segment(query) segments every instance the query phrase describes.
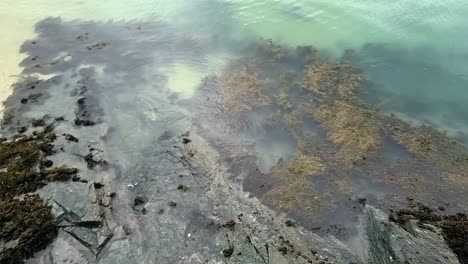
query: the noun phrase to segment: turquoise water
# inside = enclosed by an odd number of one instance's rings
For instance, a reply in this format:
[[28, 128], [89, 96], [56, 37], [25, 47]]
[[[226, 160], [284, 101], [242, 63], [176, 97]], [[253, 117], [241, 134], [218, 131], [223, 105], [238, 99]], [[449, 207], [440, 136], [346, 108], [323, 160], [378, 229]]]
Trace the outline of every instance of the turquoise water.
[[[181, 0], [97, 1], [88, 0], [67, 2], [56, 0], [16, 1], [12, 3], [0, 0], [0, 31], [4, 37], [0, 38], [0, 99], [5, 99], [11, 91], [10, 86], [21, 75], [33, 74], [44, 78], [60, 75], [65, 88], [75, 85], [81, 69], [93, 71], [82, 75], [97, 80], [97, 94], [93, 94], [97, 110], [111, 127], [105, 134], [106, 148], [123, 172], [145, 155], [146, 149], [167, 132], [175, 134], [192, 128], [195, 115], [190, 107], [205, 77], [222, 74], [231, 61], [243, 56], [251, 43], [261, 38], [270, 39], [289, 48], [301, 45], [315, 45], [327, 58], [339, 58], [345, 50], [353, 50], [351, 61], [362, 68], [371, 82], [362, 92], [362, 97], [384, 113], [392, 113], [409, 122], [416, 124], [427, 123], [442, 130], [464, 142], [468, 142], [468, 51], [465, 46], [468, 41], [468, 3], [464, 1], [406, 0], [395, 1], [373, 0], [354, 1], [348, 0], [307, 1], [289, 0], [205, 0], [185, 1]], [[237, 146], [248, 141], [261, 156], [259, 168], [266, 173], [279, 159], [292, 157], [296, 148], [293, 141], [282, 140], [285, 131], [265, 131], [259, 128], [231, 139], [228, 143]], [[396, 186], [375, 181], [369, 171], [350, 176], [342, 171], [336, 171], [337, 180], [348, 177], [356, 195], [377, 197], [376, 200], [385, 200], [388, 196], [401, 191]], [[44, 114], [59, 113], [76, 102], [76, 95], [53, 84], [51, 89], [55, 92], [47, 104], [40, 105], [25, 115], [29, 118], [41, 118]], [[313, 199], [327, 197], [328, 178], [322, 177], [312, 179], [319, 192], [312, 194]], [[323, 219], [347, 218], [351, 205], [341, 204]], [[405, 158], [408, 154], [393, 142], [388, 142], [391, 159]], [[204, 128], [213, 136], [225, 139], [226, 131], [214, 126]], [[103, 45], [102, 53], [85, 53], [97, 44]], [[334, 195], [332, 200], [348, 201], [348, 197], [342, 193]], [[259, 113], [255, 118], [259, 123], [266, 118]], [[174, 110], [174, 105], [187, 107]], [[344, 190], [350, 187], [343, 183]]]
[[[367, 1], [313, 1], [279, 0], [271, 1], [249, 0], [223, 1], [219, 0], [175, 1], [154, 1], [142, 0], [129, 2], [125, 1], [73, 1], [69, 2], [42, 0], [32, 2], [23, 0], [12, 2], [0, 1], [0, 28], [3, 36], [0, 41], [0, 77], [2, 81], [0, 88], [0, 98], [8, 96], [9, 86], [21, 69], [17, 66], [24, 56], [18, 52], [21, 44], [34, 36], [34, 25], [46, 17], [60, 17], [66, 20], [101, 21], [163, 21], [170, 24], [172, 30], [195, 35], [201, 40], [218, 39], [220, 45], [237, 45], [259, 37], [270, 38], [279, 43], [290, 45], [301, 45], [312, 44], [320, 48], [329, 50], [331, 56], [337, 56], [344, 49], [355, 49], [362, 52], [361, 66], [367, 71], [370, 79], [382, 85], [378, 88], [389, 94], [379, 101], [385, 111], [399, 112], [406, 118], [415, 122], [430, 122], [438, 127], [449, 130], [452, 135], [462, 137], [468, 126], [462, 117], [467, 113], [466, 100], [468, 96], [466, 89], [468, 74], [466, 42], [468, 29], [468, 3], [459, 0], [439, 1], [431, 0]], [[204, 62], [200, 67], [188, 67], [182, 64], [173, 65], [167, 69], [171, 84], [175, 90], [183, 93], [190, 98], [199, 80], [208, 73], [219, 71], [230, 57], [229, 53], [221, 47], [194, 59]], [[376, 45], [373, 49], [365, 46], [369, 44]]]

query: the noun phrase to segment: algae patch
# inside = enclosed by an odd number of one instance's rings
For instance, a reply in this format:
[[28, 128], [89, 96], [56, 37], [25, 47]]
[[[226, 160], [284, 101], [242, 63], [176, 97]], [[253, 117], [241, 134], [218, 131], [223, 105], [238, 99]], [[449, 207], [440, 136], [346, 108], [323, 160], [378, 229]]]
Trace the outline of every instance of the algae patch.
[[[322, 217], [340, 218], [348, 209], [355, 217], [360, 207], [349, 209], [352, 197], [363, 197], [385, 206], [394, 202], [399, 202], [400, 197], [414, 197], [423, 201], [429, 193], [441, 201], [468, 186], [468, 153], [466, 147], [456, 142], [444, 133], [428, 126], [413, 127], [409, 123], [381, 113], [375, 106], [368, 104], [364, 96], [374, 84], [369, 81], [362, 70], [348, 62], [354, 51], [347, 50], [338, 60], [328, 58], [327, 54], [312, 46], [288, 47], [279, 45], [270, 40], [261, 40], [250, 45], [243, 51], [242, 56], [231, 61], [218, 76], [207, 76], [198, 92], [206, 111], [202, 113], [203, 121], [207, 120], [209, 132], [216, 135], [213, 143], [222, 149], [222, 160], [227, 162], [235, 175], [247, 175], [244, 184], [245, 189], [258, 195], [268, 205], [296, 215], [305, 215], [307, 223]], [[220, 123], [224, 129], [221, 134], [212, 132]], [[448, 185], [440, 185], [439, 177]], [[347, 220], [330, 219], [339, 223]], [[225, 142], [236, 142], [226, 146]]]
[[238, 69], [222, 77], [219, 81], [219, 85], [225, 108], [225, 113], [235, 116], [243, 116], [248, 112], [253, 110], [253, 108], [264, 105], [268, 105], [270, 101], [268, 97], [266, 97], [264, 93], [265, 85], [260, 76], [259, 70], [255, 64], [244, 64]]
[[313, 174], [322, 173], [324, 172], [324, 166], [323, 166], [321, 158], [317, 156], [305, 155], [299, 151], [289, 165], [288, 168], [289, 172], [290, 172], [295, 175], [309, 175]]
[[1, 199], [0, 202], [0, 246], [1, 250], [0, 257], [0, 263], [23, 263], [24, 259], [30, 258], [37, 252], [45, 248], [57, 235], [58, 230], [56, 226], [54, 217], [49, 206], [45, 204], [43, 200], [36, 195], [27, 195], [22, 200], [16, 199]]
[[305, 106], [305, 111], [312, 115], [313, 118], [318, 121], [323, 129], [324, 129], [329, 140], [336, 144], [338, 148], [336, 159], [339, 161], [350, 162], [355, 165], [361, 161], [366, 159], [368, 155], [376, 150], [380, 145], [382, 140], [381, 123], [378, 118], [375, 110], [371, 107], [366, 105], [358, 98], [356, 94], [363, 84], [365, 77], [358, 69], [351, 65], [347, 64], [333, 64], [326, 63], [319, 65], [311, 65], [306, 68], [303, 82], [304, 88], [311, 92], [315, 99]]
[[427, 125], [422, 125], [417, 127], [413, 127], [406, 123], [394, 117], [389, 117], [387, 122], [391, 125], [389, 131], [393, 138], [402, 145], [418, 159], [427, 162], [438, 171], [444, 180], [457, 184], [461, 183], [465, 187], [468, 183], [468, 151], [465, 146], [450, 137], [444, 132], [439, 131]]
[[303, 210], [306, 214], [311, 215], [316, 209], [320, 207], [320, 200], [317, 196], [309, 180], [310, 174], [323, 172], [323, 166], [317, 157], [309, 157], [299, 152], [291, 162], [279, 161], [271, 170], [268, 176], [273, 178], [279, 179], [283, 183], [269, 191], [262, 197], [263, 201], [272, 206], [279, 209], [288, 211], [293, 210]]
[[[0, 263], [23, 263], [24, 259], [32, 257], [34, 253], [45, 248], [57, 235], [57, 229], [51, 209], [38, 195], [32, 195], [28, 194], [37, 190], [52, 181], [66, 181], [71, 179], [79, 170], [60, 166], [47, 170], [48, 161], [46, 157], [54, 154], [53, 143], [56, 138], [53, 125], [48, 125], [40, 131], [34, 131], [30, 136], [18, 135], [11, 139], [0, 143], [0, 259]], [[27, 194], [22, 197], [17, 196]]]

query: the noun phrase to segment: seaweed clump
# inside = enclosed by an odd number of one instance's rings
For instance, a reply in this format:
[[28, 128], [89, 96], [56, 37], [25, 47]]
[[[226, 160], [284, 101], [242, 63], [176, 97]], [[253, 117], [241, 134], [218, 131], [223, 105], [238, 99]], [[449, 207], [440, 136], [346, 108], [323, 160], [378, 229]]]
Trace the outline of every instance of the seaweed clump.
[[344, 64], [325, 64], [308, 66], [305, 71], [303, 84], [305, 89], [311, 92], [313, 97], [310, 103], [305, 106], [305, 111], [309, 113], [313, 118], [319, 122], [321, 126], [325, 131], [328, 139], [338, 146], [336, 160], [346, 162], [350, 161], [355, 165], [366, 159], [370, 152], [374, 152], [380, 144], [382, 135], [380, 125], [382, 124], [377, 116], [376, 110], [362, 102], [356, 94], [365, 80], [364, 75], [352, 65]]
[[314, 174], [321, 173], [324, 171], [324, 167], [320, 158], [320, 157], [316, 156], [306, 155], [301, 152], [300, 152], [296, 154], [296, 155], [289, 165], [288, 164], [288, 169], [292, 174], [297, 175], [309, 175]]
[[305, 70], [303, 83], [305, 88], [316, 94], [320, 94], [326, 97], [337, 97], [341, 99], [348, 99], [355, 96], [357, 89], [359, 89], [365, 79], [365, 77], [359, 69], [350, 64], [332, 63], [325, 63], [317, 65], [315, 64], [307, 66]]
[[[23, 263], [24, 259], [32, 257], [35, 252], [41, 250], [57, 236], [57, 229], [51, 209], [38, 195], [28, 195], [52, 181], [66, 181], [72, 178], [79, 170], [62, 166], [50, 169], [46, 169], [47, 162], [46, 157], [53, 154], [53, 142], [56, 138], [52, 124], [47, 126], [40, 131], [35, 131], [29, 136], [18, 136], [10, 141], [0, 142], [0, 252], [0, 263]], [[23, 198], [17, 197], [26, 194]]]
[[272, 39], [260, 39], [260, 40], [256, 42], [256, 48], [255, 50], [257, 55], [271, 62], [279, 61], [285, 58], [287, 54], [288, 51], [282, 46], [274, 43]]
[[255, 107], [268, 105], [270, 103], [270, 99], [264, 94], [265, 84], [260, 75], [259, 69], [255, 65], [246, 63], [241, 66], [229, 74], [222, 77], [219, 81], [219, 85], [224, 107], [224, 113], [234, 116], [243, 117]]
[[439, 171], [443, 178], [457, 184], [468, 185], [468, 151], [464, 146], [453, 139], [447, 136], [447, 134], [429, 126], [423, 125], [416, 127], [412, 127], [407, 123], [393, 117], [388, 117], [388, 133], [399, 143], [418, 158]]
[[278, 187], [274, 188], [265, 194], [263, 198], [266, 202], [280, 209], [290, 210], [297, 209], [306, 209], [306, 213], [310, 214], [320, 206], [320, 202], [313, 189], [309, 180], [310, 176], [319, 174], [324, 172], [325, 168], [320, 157], [319, 156], [309, 155], [298, 151], [293, 159], [289, 163], [281, 160], [272, 168], [269, 176], [280, 179], [281, 183]]
[[58, 232], [50, 206], [46, 205], [42, 199], [37, 195], [27, 195], [22, 200], [16, 199], [0, 199], [0, 236], [1, 242], [0, 263], [10, 264], [23, 263], [25, 259], [32, 257], [34, 253], [43, 249], [56, 237]]
[[305, 210], [305, 214], [311, 214], [316, 209], [320, 207], [320, 200], [314, 192], [310, 184], [305, 177], [300, 177], [290, 180], [285, 184], [280, 185], [279, 187], [275, 188], [268, 192], [263, 196], [263, 200], [274, 207], [284, 210]]
[[417, 220], [420, 227], [422, 228], [426, 227], [431, 228], [426, 225], [428, 225], [440, 228], [440, 229], [445, 240], [448, 245], [457, 256], [460, 262], [464, 264], [468, 262], [468, 215], [460, 213], [453, 215], [442, 215], [436, 214], [434, 210], [423, 205], [419, 205], [416, 209], [404, 209], [397, 212], [395, 217], [394, 215], [389, 219], [405, 228], [410, 220]]
[[[350, 49], [344, 53], [339, 61], [328, 60], [313, 46], [291, 48], [278, 45], [269, 40], [262, 40], [248, 47], [242, 58], [233, 61], [220, 77], [207, 77], [203, 86], [211, 89], [203, 92], [211, 92], [203, 103], [208, 105], [209, 114], [217, 121], [215, 125], [227, 123], [232, 132], [242, 132], [240, 138], [232, 138], [235, 133], [225, 137], [215, 137], [216, 145], [222, 147], [225, 159], [240, 173], [245, 173], [246, 168], [252, 171], [244, 184], [248, 189], [259, 194], [271, 207], [308, 213], [320, 206], [319, 195], [326, 206], [331, 205], [325, 210], [340, 210], [336, 203], [345, 203], [341, 194], [358, 192], [363, 181], [379, 185], [392, 184], [391, 188], [406, 194], [409, 190], [423, 190], [424, 195], [430, 190], [439, 189], [429, 180], [440, 174], [452, 183], [463, 183], [468, 187], [468, 153], [465, 147], [451, 139], [445, 134], [427, 126], [413, 127], [405, 121], [385, 116], [362, 98], [363, 90], [370, 85], [361, 69], [347, 62], [356, 56]], [[296, 154], [291, 158], [290, 149], [271, 148], [274, 153], [267, 153], [268, 164], [278, 156], [278, 160], [268, 173], [258, 173], [258, 157], [265, 149], [256, 147], [257, 142], [273, 144], [296, 144]], [[314, 184], [328, 189], [316, 192]], [[224, 141], [241, 143], [223, 146]], [[402, 149], [395, 143], [399, 143], [409, 151]], [[326, 174], [323, 178], [311, 177]], [[250, 144], [247, 152], [246, 144]], [[305, 206], [310, 210], [302, 210]]]
[[49, 125], [39, 132], [33, 133], [33, 135], [21, 137], [8, 142], [4, 142], [0, 144], [0, 177], [1, 181], [0, 188], [0, 197], [7, 198], [11, 198], [17, 195], [33, 192], [42, 187], [51, 181], [65, 181], [71, 179], [72, 176], [77, 173], [77, 169], [62, 167], [46, 170], [43, 165], [46, 156], [53, 154], [53, 147], [52, 142], [57, 138], [53, 130], [53, 126]]

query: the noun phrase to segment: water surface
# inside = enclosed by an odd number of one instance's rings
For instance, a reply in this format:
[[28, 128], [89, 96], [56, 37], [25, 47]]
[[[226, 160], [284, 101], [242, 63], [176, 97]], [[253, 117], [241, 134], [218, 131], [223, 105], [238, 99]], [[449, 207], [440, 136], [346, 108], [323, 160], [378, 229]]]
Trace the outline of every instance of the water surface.
[[[308, 63], [296, 47], [311, 45], [319, 49], [321, 58], [332, 62], [345, 61], [361, 68], [367, 77], [364, 88], [359, 91], [359, 98], [375, 107], [382, 115], [391, 113], [411, 124], [428, 124], [447, 133], [463, 143], [468, 139], [468, 105], [468, 51], [465, 47], [468, 37], [468, 3], [456, 0], [342, 1], [253, 0], [137, 1], [35, 1], [20, 0], [13, 3], [0, 2], [0, 30], [4, 37], [0, 38], [0, 98], [5, 99], [18, 76], [34, 75], [43, 78], [54, 77], [48, 103], [37, 107], [25, 114], [26, 118], [40, 118], [45, 114], [58, 114], [81, 96], [86, 96], [88, 111], [69, 113], [68, 119], [73, 120], [75, 114], [109, 126], [102, 135], [106, 150], [123, 173], [115, 180], [124, 186], [151, 185], [139, 174], [131, 175], [133, 167], [156, 147], [160, 140], [197, 127], [224, 155], [222, 160], [248, 191], [254, 194], [271, 206], [296, 218], [301, 224], [322, 234], [332, 234], [346, 241], [354, 241], [362, 199], [385, 208], [402, 205], [409, 196], [417, 196], [419, 200], [436, 205], [446, 201], [455, 204], [453, 210], [464, 210], [467, 205], [460, 194], [465, 186], [439, 186], [443, 177], [430, 166], [414, 157], [405, 147], [386, 136], [375, 163], [351, 169], [347, 167], [328, 167], [304, 183], [282, 178], [288, 171], [280, 164], [292, 160], [300, 144], [299, 135], [283, 124], [263, 125], [275, 112], [290, 108], [277, 106], [251, 112], [246, 120], [234, 113], [227, 113], [217, 79], [226, 76], [231, 89], [240, 89], [242, 82], [251, 77], [251, 69], [240, 68], [237, 59], [259, 61], [259, 80], [266, 83], [274, 100], [284, 95], [303, 103], [310, 99], [304, 91], [299, 91], [301, 80]], [[308, 147], [309, 154], [322, 153], [326, 160], [332, 147], [326, 132], [314, 118], [301, 116], [298, 127], [300, 131], [316, 141], [320, 151]], [[259, 40], [281, 46], [287, 51], [286, 59], [272, 67], [267, 57], [257, 52], [255, 48]], [[270, 194], [284, 185], [303, 195], [294, 198], [301, 207], [276, 206]], [[289, 74], [282, 84], [275, 71]], [[241, 78], [229, 79], [230, 74], [239, 70]], [[284, 86], [291, 86], [286, 95], [282, 93]]]

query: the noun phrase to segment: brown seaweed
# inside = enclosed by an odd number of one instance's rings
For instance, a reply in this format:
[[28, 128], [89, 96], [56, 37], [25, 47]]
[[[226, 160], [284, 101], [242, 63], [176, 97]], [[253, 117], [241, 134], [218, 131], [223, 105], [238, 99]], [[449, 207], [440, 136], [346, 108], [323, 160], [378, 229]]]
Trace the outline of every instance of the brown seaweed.
[[[223, 114], [215, 116], [235, 124], [236, 132], [241, 131], [253, 136], [253, 142], [261, 137], [268, 137], [270, 129], [280, 130], [273, 138], [265, 138], [275, 144], [279, 133], [288, 142], [296, 143], [296, 155], [284, 154], [269, 171], [260, 173], [256, 163], [259, 159], [255, 144], [250, 145], [247, 152], [245, 143], [222, 146], [223, 159], [240, 172], [250, 171], [246, 186], [251, 183], [260, 188], [248, 186], [249, 191], [257, 192], [264, 202], [272, 207], [291, 212], [304, 212], [309, 215], [320, 207], [333, 207], [343, 199], [342, 193], [356, 194], [362, 187], [360, 180], [400, 191], [407, 195], [413, 191], [426, 195], [430, 191], [441, 190], [442, 186], [435, 186], [432, 180], [440, 175], [451, 184], [468, 186], [468, 152], [466, 147], [452, 139], [446, 134], [428, 126], [415, 127], [400, 119], [386, 116], [362, 97], [370, 83], [360, 69], [349, 63], [354, 51], [346, 51], [341, 60], [334, 61], [321, 58], [319, 51], [311, 46], [293, 48], [283, 47], [269, 40], [262, 40], [245, 52], [245, 56], [232, 62], [220, 77], [216, 77], [213, 86], [220, 95]], [[256, 123], [253, 127], [237, 125], [245, 120]], [[316, 193], [314, 184], [325, 185], [327, 189]], [[216, 146], [233, 139], [216, 138]], [[242, 139], [235, 138], [232, 142], [241, 142]], [[356, 175], [362, 178], [352, 179]]]
[[468, 151], [466, 147], [451, 138], [444, 132], [439, 131], [429, 126], [425, 125], [414, 127], [405, 122], [394, 117], [388, 117], [386, 120], [388, 124], [388, 133], [399, 143], [404, 146], [408, 151], [412, 153], [419, 159], [432, 166], [438, 171], [445, 180], [450, 181], [457, 184], [461, 183], [466, 187], [468, 184]]
[[257, 66], [250, 64], [246, 64], [228, 75], [224, 75], [219, 81], [219, 85], [225, 111], [223, 111], [229, 115], [238, 116], [242, 116], [251, 111], [256, 107], [268, 105], [270, 103], [270, 99], [264, 95], [265, 84], [261, 77]]
[[24, 259], [32, 257], [36, 252], [44, 249], [57, 235], [58, 230], [55, 224], [55, 220], [51, 210], [50, 206], [46, 205], [43, 200], [36, 195], [27, 195], [22, 200], [16, 199], [0, 199], [0, 241], [5, 243], [0, 254], [0, 263], [17, 264], [23, 263]]
[[319, 156], [305, 155], [301, 152], [297, 152], [293, 160], [289, 163], [288, 168], [289, 172], [290, 172], [295, 175], [310, 175], [314, 174], [323, 173], [324, 171], [324, 166], [322, 161], [320, 157]]
[[[46, 170], [45, 164], [51, 163], [45, 158], [53, 153], [53, 142], [56, 138], [53, 125], [48, 125], [39, 131], [35, 131], [29, 136], [16, 136], [13, 140], [0, 142], [0, 241], [6, 245], [0, 253], [0, 263], [23, 263], [24, 259], [32, 257], [34, 253], [51, 243], [57, 234], [57, 227], [50, 207], [37, 195], [28, 195], [52, 181], [66, 181], [72, 178], [79, 170], [62, 166]], [[20, 199], [15, 197], [23, 194], [27, 195]]]
[[362, 87], [363, 82], [365, 78], [361, 71], [353, 66], [348, 64], [331, 64], [326, 63], [319, 65], [311, 65], [306, 68], [303, 83], [305, 89], [311, 92], [315, 100], [305, 106], [305, 111], [309, 113], [313, 118], [319, 122], [321, 126], [326, 132], [328, 139], [338, 146], [336, 161], [350, 162], [355, 165], [366, 159], [368, 154], [375, 151], [380, 145], [382, 140], [381, 123], [378, 117], [375, 109], [363, 103], [357, 96], [358, 89]]
[[271, 170], [268, 176], [280, 180], [281, 184], [275, 187], [264, 195], [262, 198], [268, 204], [274, 207], [285, 210], [304, 209], [307, 214], [311, 214], [316, 209], [320, 207], [320, 201], [312, 187], [309, 177], [312, 175], [323, 173], [325, 169], [319, 156], [305, 155], [301, 152], [298, 152], [292, 160], [288, 162], [280, 160]]

